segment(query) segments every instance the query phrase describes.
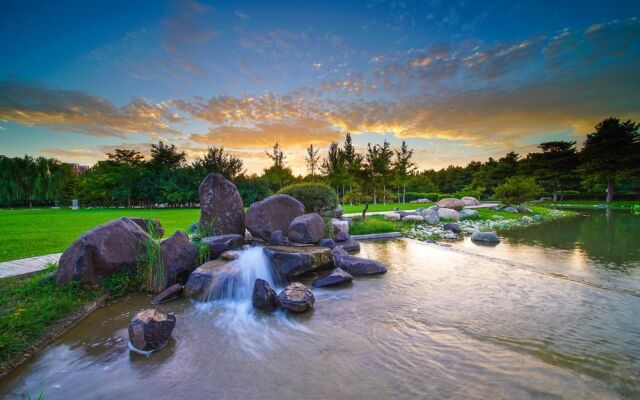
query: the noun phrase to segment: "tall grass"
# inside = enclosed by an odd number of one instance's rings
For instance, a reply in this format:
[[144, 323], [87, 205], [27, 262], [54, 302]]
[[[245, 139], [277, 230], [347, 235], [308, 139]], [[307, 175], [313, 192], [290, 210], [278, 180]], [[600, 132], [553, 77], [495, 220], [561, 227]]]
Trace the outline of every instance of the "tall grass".
[[166, 280], [165, 267], [160, 252], [160, 242], [154, 238], [159, 236], [150, 220], [147, 225], [149, 237], [143, 242], [141, 251], [138, 257], [138, 268], [141, 278], [143, 289], [152, 293], [158, 293], [165, 289], [166, 285]]

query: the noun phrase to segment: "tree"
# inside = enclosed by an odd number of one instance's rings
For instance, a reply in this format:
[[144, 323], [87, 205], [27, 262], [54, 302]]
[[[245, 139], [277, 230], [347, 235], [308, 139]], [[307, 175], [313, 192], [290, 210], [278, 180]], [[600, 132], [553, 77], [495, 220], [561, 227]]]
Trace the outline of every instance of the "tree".
[[230, 180], [234, 180], [239, 175], [243, 173], [243, 161], [239, 158], [225, 152], [224, 147], [214, 147], [208, 147], [207, 151], [203, 156], [196, 159], [193, 164], [194, 168], [198, 168], [202, 170], [203, 174], [202, 178], [208, 174], [214, 172], [219, 173]]
[[[393, 150], [391, 150], [389, 142], [385, 140], [382, 145], [374, 145], [368, 144], [366, 157], [367, 165], [371, 175], [371, 183], [373, 187], [373, 200], [376, 205], [378, 198], [378, 194], [383, 194], [383, 201], [386, 202], [387, 191], [386, 190], [386, 183], [389, 178], [392, 165]], [[383, 191], [379, 191], [381, 185]]]
[[514, 176], [506, 179], [505, 182], [494, 188], [494, 197], [499, 200], [508, 205], [515, 204], [520, 204], [525, 201], [534, 199], [538, 195], [540, 194], [541, 190], [540, 186], [535, 182], [534, 178], [518, 176]]
[[305, 158], [307, 164], [307, 168], [309, 171], [312, 177], [314, 177], [318, 165], [319, 159], [320, 158], [318, 155], [319, 149], [314, 149], [314, 145], [310, 144], [307, 148], [307, 154]]
[[173, 171], [183, 166], [186, 161], [186, 152], [179, 152], [174, 144], [166, 145], [161, 141], [158, 142], [160, 143], [151, 145], [151, 165], [157, 170], [166, 170]]
[[115, 149], [113, 153], [106, 153], [108, 159], [120, 164], [125, 164], [131, 166], [135, 166], [140, 164], [144, 161], [144, 156], [139, 152], [135, 150], [121, 149]]
[[597, 181], [601, 181], [607, 185], [607, 192], [606, 201], [611, 202], [613, 198], [616, 179], [636, 173], [640, 170], [640, 135], [639, 131], [640, 125], [630, 120], [622, 122], [617, 118], [608, 118], [595, 125], [595, 132], [588, 134], [580, 155], [582, 160], [581, 170], [584, 175]]
[[406, 195], [406, 186], [410, 175], [415, 171], [416, 165], [411, 160], [414, 151], [409, 149], [405, 141], [403, 141], [400, 150], [395, 151], [396, 158], [393, 162], [393, 167], [396, 177], [396, 182], [403, 188], [402, 201], [404, 204]]
[[577, 151], [575, 147], [576, 141], [552, 141], [539, 144], [538, 147], [543, 152], [528, 154], [522, 163], [524, 171], [533, 176], [543, 185], [551, 188], [553, 197], [553, 201], [557, 201], [557, 191], [574, 180], [576, 176], [575, 170], [578, 165]]
[[284, 161], [286, 158], [278, 142], [277, 141], [273, 147], [273, 151], [270, 153], [266, 150], [265, 149], [265, 153], [273, 162], [275, 167], [282, 168], [284, 168]]
[[517, 174], [519, 165], [519, 156], [516, 152], [511, 151], [497, 161], [491, 158], [484, 164], [480, 168], [473, 176], [472, 185], [474, 188], [483, 187], [488, 189], [490, 194], [491, 189], [503, 183], [508, 178]]

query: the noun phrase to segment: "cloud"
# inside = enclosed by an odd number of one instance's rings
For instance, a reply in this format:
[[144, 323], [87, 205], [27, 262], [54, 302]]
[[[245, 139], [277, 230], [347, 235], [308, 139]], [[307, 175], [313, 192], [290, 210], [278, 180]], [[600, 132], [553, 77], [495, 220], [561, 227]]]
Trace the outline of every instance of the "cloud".
[[163, 45], [166, 50], [172, 53], [176, 53], [186, 45], [196, 45], [203, 44], [214, 38], [217, 34], [215, 30], [210, 26], [210, 20], [207, 16], [211, 10], [210, 6], [194, 1], [187, 0], [176, 3], [176, 7], [172, 11], [172, 16], [163, 20]]
[[105, 99], [79, 91], [53, 89], [12, 79], [0, 82], [0, 120], [30, 126], [42, 126], [58, 131], [69, 131], [95, 136], [114, 136], [123, 138], [132, 133], [141, 133], [154, 137], [160, 134], [179, 135], [179, 133], [169, 125], [182, 119], [163, 104], [153, 104], [142, 98], [134, 99], [123, 107], [117, 107]]

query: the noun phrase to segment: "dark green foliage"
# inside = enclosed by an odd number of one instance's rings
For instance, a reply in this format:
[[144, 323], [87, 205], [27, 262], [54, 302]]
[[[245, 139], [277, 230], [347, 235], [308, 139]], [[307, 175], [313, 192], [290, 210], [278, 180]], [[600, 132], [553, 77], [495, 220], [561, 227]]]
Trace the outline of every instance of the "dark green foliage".
[[139, 290], [142, 285], [140, 273], [133, 269], [128, 269], [128, 270], [115, 273], [103, 278], [100, 282], [100, 286], [109, 294], [110, 298], [118, 298]]
[[517, 205], [529, 200], [531, 200], [538, 196], [541, 192], [541, 188], [536, 182], [534, 178], [529, 178], [517, 176], [509, 178], [503, 183], [494, 188], [495, 193], [494, 197], [506, 204]]
[[338, 205], [338, 198], [334, 190], [327, 185], [314, 183], [291, 184], [278, 192], [280, 194], [286, 194], [295, 198], [304, 204], [306, 213], [317, 213], [326, 217], [331, 217], [335, 215], [335, 211]]

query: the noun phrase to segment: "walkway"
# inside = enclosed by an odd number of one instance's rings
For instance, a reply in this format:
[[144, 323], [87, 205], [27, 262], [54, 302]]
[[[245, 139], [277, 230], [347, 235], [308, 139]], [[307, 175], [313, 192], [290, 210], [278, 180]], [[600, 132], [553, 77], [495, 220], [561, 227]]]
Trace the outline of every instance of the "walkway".
[[5, 262], [0, 262], [0, 279], [6, 278], [8, 277], [25, 275], [37, 272], [44, 269], [48, 263], [58, 263], [61, 253], [56, 254], [52, 254], [9, 261]]

